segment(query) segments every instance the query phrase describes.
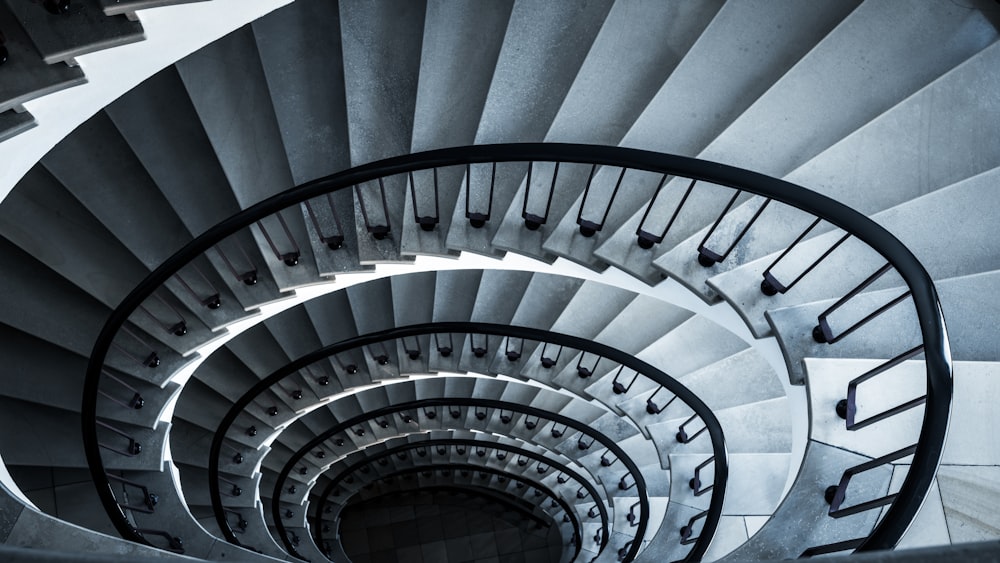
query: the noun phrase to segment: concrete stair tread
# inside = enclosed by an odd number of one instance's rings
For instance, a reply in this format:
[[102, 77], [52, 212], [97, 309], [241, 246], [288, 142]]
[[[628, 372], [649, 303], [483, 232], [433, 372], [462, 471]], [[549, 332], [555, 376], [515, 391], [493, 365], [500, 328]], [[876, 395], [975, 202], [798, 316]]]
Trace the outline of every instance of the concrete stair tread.
[[[727, 449], [733, 453], [783, 453], [791, 450], [791, 430], [786, 396], [722, 410], [714, 412], [726, 436]], [[661, 458], [664, 452], [689, 453], [712, 453], [711, 442], [706, 433], [688, 444], [680, 444], [675, 437], [679, 427], [687, 417], [648, 425], [649, 434], [661, 452]], [[691, 436], [705, 426], [697, 419], [690, 423], [686, 429]]]
[[[823, 497], [823, 490], [831, 484], [838, 482], [845, 468], [864, 462], [867, 458], [815, 442], [810, 442], [799, 475], [798, 483], [789, 493], [765, 527], [729, 556], [734, 559], [798, 557], [803, 550], [802, 546], [817, 546], [862, 537], [869, 533], [878, 516], [877, 510], [863, 512], [855, 515], [837, 519], [828, 516], [829, 506]], [[892, 471], [888, 468], [882, 467], [855, 476], [851, 484], [851, 498], [860, 502], [880, 497], [887, 492]], [[801, 539], [790, 545], [786, 540], [791, 534]], [[847, 505], [854, 504], [849, 500]]]
[[[681, 2], [666, 5], [652, 3], [629, 6], [612, 6], [545, 136], [545, 141], [618, 144], [628, 129], [681, 61], [720, 7], [717, 2], [690, 4]], [[590, 172], [590, 166], [564, 163], [560, 167], [547, 225], [537, 231], [527, 231], [521, 215], [526, 189], [523, 183], [518, 189], [492, 242], [493, 246], [546, 260], [552, 255], [542, 247], [555, 227], [569, 210]], [[540, 216], [545, 208], [547, 195], [551, 187], [551, 171], [542, 166], [537, 166], [530, 191], [530, 212]], [[651, 35], [661, 35], [664, 39], [651, 46], [643, 39]], [[613, 86], [626, 83], [633, 86], [626, 91]], [[590, 119], [579, 119], [586, 114]]]
[[8, 110], [0, 113], [0, 143], [9, 139], [33, 128], [37, 125], [33, 115], [26, 111], [19, 112], [14, 110]]
[[[420, 57], [420, 76], [427, 79], [418, 80], [410, 152], [475, 143], [476, 132], [505, 34], [513, 2], [490, 3], [473, 9], [466, 5], [432, 3], [427, 4]], [[464, 189], [462, 166], [438, 169], [438, 199], [433, 198], [433, 175], [427, 172], [414, 174], [416, 201], [406, 196], [401, 245], [403, 255], [418, 254], [454, 256], [455, 252], [447, 248], [446, 242], [459, 192]], [[423, 231], [411, 217], [434, 217], [435, 213], [439, 222], [433, 231]], [[456, 97], [451, 94], [460, 89], [464, 95]]]
[[0, 12], [0, 27], [6, 31], [7, 40], [5, 44], [10, 59], [4, 64], [5, 81], [0, 87], [0, 114], [19, 107], [25, 102], [67, 88], [86, 83], [86, 79], [81, 68], [59, 64], [51, 65], [45, 62], [37, 51], [31, 47], [30, 39], [21, 27], [12, 13], [3, 8]]
[[[909, 302], [904, 302], [866, 325], [835, 345], [819, 344], [812, 339], [811, 332], [819, 314], [833, 304], [832, 299], [768, 312], [767, 316], [784, 354], [792, 383], [801, 383], [805, 376], [802, 358], [877, 358], [887, 360], [919, 343], [915, 311]], [[962, 323], [951, 327], [949, 334], [952, 355], [956, 360], [975, 361], [995, 361], [1000, 358], [995, 340], [983, 337], [989, 333], [984, 324], [994, 316], [995, 302], [981, 298], [994, 292], [1000, 276], [996, 271], [936, 281], [936, 287], [946, 315], [968, 319]], [[862, 294], [850, 303], [851, 311], [872, 311], [898, 295], [901, 291], [891, 289]], [[833, 326], [835, 334], [847, 326]]]
[[[531, 7], [515, 3], [511, 11], [504, 40], [499, 52], [475, 136], [475, 144], [542, 140], [564, 101], [611, 9], [611, 2], [595, 2], [584, 6], [545, 5]], [[449, 248], [490, 255], [495, 251], [492, 241], [526, 173], [526, 164], [513, 163], [498, 166], [492, 199], [488, 201], [488, 185], [479, 185], [477, 170], [473, 169], [473, 201], [467, 201], [465, 191], [459, 191], [446, 242]], [[472, 213], [483, 213], [489, 209], [491, 218], [481, 229], [473, 228], [465, 217], [466, 203]], [[524, 88], [524, 84], [537, 84], [536, 88]], [[537, 96], [536, 91], [546, 91], [546, 96]]]
[[122, 14], [133, 16], [137, 10], [143, 10], [153, 8], [186, 3], [205, 1], [206, 0], [99, 0], [101, 6], [104, 13], [108, 16]]
[[[755, 348], [747, 348], [732, 355], [693, 371], [678, 378], [679, 382], [695, 394], [713, 411], [784, 396], [784, 390], [773, 369], [763, 356]], [[662, 408], [672, 397], [668, 390], [660, 390], [654, 398], [655, 389], [635, 394], [629, 393], [633, 396], [618, 404], [619, 408], [636, 423], [639, 428], [645, 430], [646, 425], [692, 413], [689, 408], [677, 401], [658, 414], [650, 414], [647, 410], [647, 401], [651, 399]]]
[[[350, 163], [357, 165], [408, 152], [412, 136], [425, 8], [424, 1], [397, 6], [381, 5], [341, 5], [339, 17], [346, 101], [347, 130], [350, 141]], [[360, 261], [365, 264], [398, 260], [402, 231], [406, 177], [394, 176], [385, 180], [386, 209], [382, 208], [378, 184], [370, 182], [356, 189], [353, 203]], [[364, 205], [372, 225], [388, 226], [390, 230], [388, 238], [377, 240], [367, 232], [360, 205]]]

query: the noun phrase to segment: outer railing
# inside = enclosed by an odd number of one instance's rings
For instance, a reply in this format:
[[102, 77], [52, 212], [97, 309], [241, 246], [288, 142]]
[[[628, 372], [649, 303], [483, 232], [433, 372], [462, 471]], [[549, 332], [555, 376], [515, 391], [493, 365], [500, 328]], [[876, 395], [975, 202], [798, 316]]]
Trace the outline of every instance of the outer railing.
[[[817, 341], [833, 344], [905, 300], [911, 302], [917, 314], [927, 377], [922, 428], [914, 442], [912, 465], [898, 493], [883, 499], [890, 507], [870, 535], [849, 543], [858, 550], [889, 549], [899, 540], [918, 509], [936, 471], [946, 433], [952, 390], [950, 353], [943, 316], [933, 283], [923, 266], [903, 244], [876, 223], [839, 202], [784, 181], [734, 167], [683, 157], [617, 147], [531, 143], [458, 147], [396, 157], [347, 170], [276, 195], [224, 221], [193, 240], [149, 275], [112, 313], [93, 348], [83, 395], [84, 445], [101, 500], [122, 536], [145, 543], [108, 483], [102, 455], [97, 400], [105, 373], [156, 370], [172, 338], [183, 338], [188, 329], [174, 302], [181, 300], [186, 308], [227, 306], [208, 292], [188, 303], [181, 297], [165, 298], [167, 282], [173, 278], [193, 280], [192, 261], [202, 256], [233, 276], [233, 282], [254, 285], [263, 266], [246, 245], [256, 243], [258, 251], [291, 268], [297, 264], [300, 245], [285, 226], [281, 211], [308, 209], [321, 239], [333, 253], [341, 246], [344, 232], [323, 230], [320, 217], [336, 216], [330, 192], [355, 190], [368, 233], [379, 240], [400, 229], [385, 199], [386, 190], [408, 190], [414, 201], [414, 222], [425, 230], [434, 230], [438, 222], [438, 169], [450, 167], [465, 167], [466, 216], [472, 227], [480, 227], [491, 220], [497, 163], [527, 163], [538, 182], [528, 179], [522, 214], [527, 230], [546, 224], [560, 168], [576, 164], [591, 167], [587, 184], [575, 187], [584, 199], [576, 214], [581, 236], [592, 236], [603, 229], [619, 191], [633, 189], [626, 173], [661, 176], [636, 233], [638, 245], [645, 248], [661, 243], [699, 181], [730, 188], [734, 193], [699, 248], [697, 260], [705, 266], [724, 261], [760, 214], [756, 213], [732, 241], [708, 244], [720, 223], [743, 193], [762, 198], [761, 208], [776, 200], [811, 215], [815, 220], [775, 262], [779, 262], [823, 220], [846, 234], [794, 279], [780, 281], [769, 267], [760, 286], [765, 296], [789, 291], [851, 236], [880, 254], [887, 262], [819, 318], [813, 334]], [[908, 289], [837, 335], [832, 330], [828, 317], [890, 271], [897, 273]], [[684, 180], [688, 187], [663, 230], [654, 227], [650, 212], [670, 176]], [[611, 179], [607, 201], [587, 204], [598, 169], [612, 171], [601, 175], [601, 183]], [[433, 213], [418, 202], [417, 193], [434, 195]], [[849, 416], [858, 389], [855, 382], [842, 409]], [[879, 421], [922, 403], [912, 401], [886, 412]], [[544, 210], [530, 194], [544, 188]], [[859, 469], [844, 468], [847, 475]]]

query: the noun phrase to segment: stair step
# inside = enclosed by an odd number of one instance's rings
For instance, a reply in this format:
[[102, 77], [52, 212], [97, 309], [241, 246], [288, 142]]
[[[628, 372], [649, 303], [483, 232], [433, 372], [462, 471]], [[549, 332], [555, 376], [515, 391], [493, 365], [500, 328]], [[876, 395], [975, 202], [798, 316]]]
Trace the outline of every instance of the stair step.
[[33, 128], [37, 125], [33, 115], [26, 111], [19, 112], [15, 110], [8, 110], [0, 113], [0, 143]]
[[[357, 165], [409, 152], [412, 133], [426, 3], [421, 1], [386, 4], [340, 5], [340, 25], [346, 98], [346, 107], [351, 163]], [[402, 229], [406, 181], [404, 176], [398, 175], [385, 179], [385, 210], [383, 206], [378, 182], [370, 182], [355, 189], [354, 211], [358, 234], [358, 251], [362, 264], [398, 261]], [[373, 225], [387, 226], [390, 230], [386, 238], [378, 240], [366, 232], [362, 204]]]
[[[879, 511], [873, 510], [837, 519], [828, 516], [829, 507], [822, 492], [829, 486], [839, 481], [844, 469], [865, 462], [867, 458], [813, 441], [808, 445], [803, 463], [799, 471], [797, 483], [765, 526], [745, 544], [733, 551], [730, 557], [736, 560], [794, 558], [800, 555], [804, 546], [817, 546], [866, 536], [874, 526]], [[880, 497], [887, 493], [892, 470], [887, 467], [880, 467], [854, 476], [851, 482], [850, 498], [860, 502]], [[789, 537], [800, 538], [792, 546], [787, 541]], [[847, 500], [850, 506], [856, 503], [851, 500]]]
[[129, 17], [134, 20], [136, 11], [159, 7], [188, 3], [204, 1], [206, 0], [99, 0], [101, 6], [104, 13], [109, 16], [114, 15], [123, 14]]
[[[801, 384], [805, 377], [802, 358], [870, 358], [887, 360], [919, 343], [917, 317], [911, 304], [905, 302], [833, 345], [815, 343], [811, 334], [819, 314], [834, 303], [830, 300], [771, 311], [766, 313], [786, 360], [791, 382]], [[945, 314], [952, 318], [963, 318], [963, 322], [950, 326], [949, 335], [952, 356], [957, 360], [974, 361], [1000, 361], [1000, 350], [995, 339], [989, 338], [990, 330], [986, 325], [999, 313], [993, 300], [983, 300], [982, 296], [992, 294], [1000, 282], [1000, 271], [972, 275], [936, 281], [936, 286]], [[851, 301], [847, 312], [856, 315], [872, 311], [899, 295], [900, 291], [891, 289], [863, 294]], [[842, 327], [834, 325], [834, 330], [839, 332]]]
[[[1000, 204], [1000, 198], [987, 188], [995, 184], [1000, 175], [1000, 167], [986, 172], [873, 215], [873, 219], [912, 249], [933, 279], [942, 279], [1000, 269], [995, 243], [983, 238], [977, 225], [990, 220], [988, 209]], [[767, 334], [764, 311], [844, 295], [885, 264], [885, 259], [857, 240], [849, 240], [826, 258], [806, 277], [786, 294], [764, 297], [760, 292], [762, 273], [779, 257], [776, 253], [710, 279], [707, 283], [735, 306], [757, 335]], [[787, 283], [805, 269], [844, 235], [839, 229], [799, 244], [771, 273]], [[894, 272], [870, 287], [869, 291], [903, 285]], [[959, 216], [941, 213], [942, 207], [963, 210]], [[939, 234], [943, 232], [949, 232], [946, 243]]]
[[6, 40], [5, 46], [8, 52], [8, 59], [4, 66], [5, 81], [0, 85], [0, 114], [19, 107], [27, 101], [88, 82], [81, 68], [59, 64], [51, 65], [42, 60], [38, 52], [31, 47], [30, 39], [21, 27], [13, 13], [4, 8], [0, 8], [0, 29], [5, 30]]
[[[811, 427], [811, 438], [832, 446], [871, 457], [877, 457], [909, 446], [917, 442], [925, 408], [921, 405], [870, 426], [853, 431], [846, 430], [846, 421], [834, 412], [838, 401], [846, 399], [849, 381], [881, 365], [883, 361], [848, 359], [809, 359], [804, 362], [810, 386], [809, 391]], [[857, 391], [857, 423], [926, 394], [926, 369], [923, 361], [908, 361], [860, 385]]]
[[[417, 87], [410, 152], [473, 144], [505, 34], [513, 2], [490, 2], [474, 7], [460, 3], [429, 3], [426, 10], [420, 57], [420, 77]], [[421, 254], [452, 256], [457, 254], [445, 246], [459, 192], [465, 188], [462, 182], [465, 171], [462, 166], [438, 169], [438, 199], [433, 198], [433, 174], [425, 172], [414, 174], [416, 201], [406, 196], [402, 232], [401, 251], [404, 255]], [[413, 217], [434, 217], [440, 221], [432, 232], [422, 230]], [[455, 91], [462, 91], [462, 96], [453, 96]]]
[[75, 57], [101, 50], [140, 41], [145, 38], [141, 24], [136, 21], [130, 21], [124, 16], [107, 16], [102, 12], [100, 0], [79, 0], [71, 4], [69, 14], [53, 15], [40, 5], [12, 0], [7, 0], [6, 5], [16, 17], [47, 64], [66, 62], [73, 63]]
[[[646, 362], [676, 379], [748, 348], [746, 342], [724, 328], [702, 316], [693, 316], [636, 354], [637, 358]], [[587, 394], [604, 403], [615, 407], [617, 411], [628, 394], [654, 390], [659, 385], [645, 377], [639, 377], [627, 394], [615, 394], [612, 383], [618, 372], [611, 372], [586, 389]], [[618, 382], [628, 384], [631, 374], [624, 369]]]
[[[764, 357], [755, 348], [748, 348], [678, 378], [679, 382], [700, 398], [713, 411], [785, 396], [785, 392], [777, 375]], [[650, 414], [647, 410], [647, 401], [652, 398], [658, 406], [664, 406], [673, 397], [668, 391], [660, 390], [654, 398], [655, 389], [640, 393], [630, 392], [629, 398], [617, 405], [648, 436], [647, 425], [670, 419], [692, 414], [691, 409], [676, 401], [659, 414]]]
[[[601, 1], [575, 6], [559, 4], [532, 5], [514, 4], [475, 136], [475, 144], [541, 141], [556, 116], [611, 8], [611, 2]], [[490, 255], [497, 251], [491, 243], [527, 171], [527, 163], [507, 163], [496, 167], [495, 184], [491, 177], [489, 165], [473, 166], [471, 180], [473, 187], [470, 200], [464, 190], [459, 192], [447, 239], [448, 248]], [[489, 213], [490, 219], [480, 228], [473, 227], [465, 215], [467, 207], [473, 213]]]
[[[791, 437], [790, 416], [786, 396], [722, 410], [714, 412], [722, 427], [726, 440], [727, 450], [731, 453], [783, 453], [791, 451]], [[687, 418], [679, 418], [674, 420], [648, 425], [649, 434], [661, 452], [691, 453], [712, 453], [711, 439], [707, 439], [707, 434], [687, 444], [680, 444], [676, 439], [677, 431]], [[685, 428], [688, 434], [693, 435], [705, 425], [699, 420], [694, 420]]]

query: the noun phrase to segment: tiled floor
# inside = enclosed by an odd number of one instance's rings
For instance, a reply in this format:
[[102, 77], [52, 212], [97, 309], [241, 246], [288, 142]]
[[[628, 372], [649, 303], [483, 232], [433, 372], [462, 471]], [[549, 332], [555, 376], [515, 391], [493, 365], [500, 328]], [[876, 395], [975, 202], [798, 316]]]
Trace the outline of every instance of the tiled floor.
[[354, 563], [557, 563], [562, 552], [563, 541], [556, 526], [537, 529], [533, 523], [524, 523], [522, 515], [506, 508], [487, 497], [437, 490], [381, 497], [349, 508], [344, 512], [340, 530], [345, 551]]

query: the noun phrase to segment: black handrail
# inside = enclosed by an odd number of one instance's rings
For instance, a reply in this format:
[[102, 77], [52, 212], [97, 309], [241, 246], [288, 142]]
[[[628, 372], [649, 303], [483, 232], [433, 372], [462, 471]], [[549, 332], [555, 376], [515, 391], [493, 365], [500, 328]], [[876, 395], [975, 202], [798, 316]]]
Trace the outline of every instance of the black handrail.
[[[910, 469], [900, 489], [899, 501], [894, 502], [869, 536], [858, 547], [859, 551], [889, 549], [895, 545], [920, 507], [936, 471], [947, 430], [952, 393], [951, 358], [944, 318], [933, 280], [910, 250], [880, 225], [842, 203], [783, 180], [731, 166], [686, 157], [620, 147], [555, 143], [518, 143], [447, 148], [389, 158], [321, 178], [273, 196], [215, 225], [165, 261], [130, 293], [111, 314], [94, 344], [85, 381], [81, 412], [83, 424], [83, 442], [90, 470], [101, 501], [120, 534], [131, 541], [147, 543], [128, 521], [104, 476], [104, 466], [97, 442], [96, 403], [102, 368], [115, 336], [143, 301], [188, 263], [229, 236], [271, 214], [313, 198], [352, 187], [359, 183], [416, 170], [484, 163], [547, 161], [629, 168], [708, 182], [777, 200], [822, 219], [854, 236], [887, 259], [910, 289], [924, 344], [927, 375], [927, 398], [922, 427]], [[709, 515], [705, 525], [713, 522], [713, 514]]]
[[[567, 466], [557, 461], [549, 459], [543, 455], [508, 444], [486, 442], [479, 440], [463, 438], [453, 439], [433, 439], [412, 443], [404, 444], [387, 449], [374, 456], [369, 456], [345, 468], [331, 480], [318, 496], [319, 500], [316, 505], [315, 516], [317, 520], [322, 519], [328, 499], [334, 490], [347, 475], [357, 471], [361, 466], [377, 463], [379, 459], [390, 457], [400, 452], [423, 446], [449, 445], [447, 446], [464, 445], [469, 447], [480, 446], [487, 446], [493, 449], [502, 449], [510, 452], [514, 452], [557, 469], [585, 487], [592, 498], [596, 499], [600, 498], [597, 491], [590, 482]], [[598, 501], [598, 509], [601, 515], [605, 541], [600, 548], [604, 549], [608, 533], [608, 517], [606, 505]], [[322, 527], [318, 527], [314, 532], [318, 545], [324, 541]]]

